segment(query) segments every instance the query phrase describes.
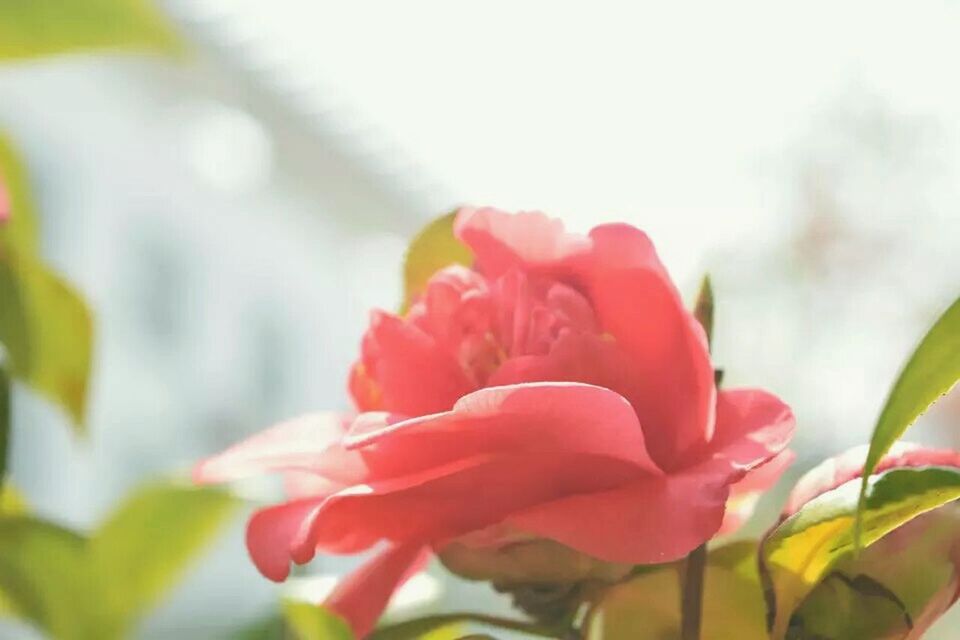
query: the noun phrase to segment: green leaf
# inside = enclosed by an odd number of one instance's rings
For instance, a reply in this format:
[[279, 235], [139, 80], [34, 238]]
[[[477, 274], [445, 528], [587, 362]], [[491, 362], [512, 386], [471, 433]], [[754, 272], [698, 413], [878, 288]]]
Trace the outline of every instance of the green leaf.
[[[681, 624], [680, 602], [682, 563], [672, 563], [640, 574], [629, 581], [609, 588], [595, 603], [589, 612], [585, 626], [586, 640], [679, 640]], [[757, 542], [746, 541], [735, 543], [710, 551], [707, 562], [704, 587], [702, 640], [727, 640], [731, 638], [757, 639], [766, 637], [763, 594], [756, 566]]]
[[84, 639], [91, 640], [98, 636], [89, 613], [97, 607], [96, 600], [85, 560], [86, 540], [81, 536], [65, 528], [28, 516], [0, 517], [0, 590], [4, 597], [4, 603], [16, 615], [34, 624], [52, 637], [62, 640]]
[[858, 554], [852, 554], [837, 563], [791, 615], [787, 636], [790, 640], [809, 638], [843, 638], [847, 640], [875, 640], [879, 638], [919, 638], [934, 621], [953, 604], [958, 570], [953, 559], [956, 542], [960, 536], [960, 506], [954, 503], [924, 514], [895, 530]]
[[7, 480], [0, 488], [0, 516], [14, 516], [25, 515], [29, 513], [29, 507], [26, 500], [18, 490]]
[[9, 255], [0, 255], [0, 334], [0, 340], [7, 348], [13, 376], [65, 408], [77, 428], [82, 433], [92, 356], [93, 326], [91, 314], [83, 300], [72, 287], [39, 261], [24, 257], [17, 259]]
[[283, 604], [283, 614], [289, 628], [295, 633], [298, 640], [353, 640], [353, 634], [346, 622], [334, 613], [320, 606], [302, 602], [286, 601]]
[[[792, 615], [799, 605], [840, 561], [855, 555], [855, 518], [858, 506], [859, 481], [853, 480], [812, 500], [773, 530], [763, 542], [761, 556], [762, 572], [768, 609], [768, 619], [775, 639], [784, 638]], [[871, 476], [862, 513], [862, 542], [866, 548], [913, 519], [960, 497], [960, 470], [931, 467], [924, 468], [896, 469]]]
[[287, 634], [286, 624], [280, 615], [276, 614], [258, 620], [232, 632], [227, 635], [225, 640], [290, 640]]
[[408, 249], [404, 266], [404, 298], [401, 309], [406, 311], [418, 295], [422, 293], [430, 277], [438, 270], [454, 264], [470, 266], [474, 259], [468, 247], [455, 237], [453, 230], [456, 212], [452, 212], [434, 220], [421, 230], [411, 243]]
[[131, 626], [172, 584], [224, 520], [234, 500], [216, 489], [198, 489], [168, 485], [151, 485], [135, 493], [90, 538], [34, 517], [6, 515], [0, 518], [0, 599], [9, 610], [60, 640], [107, 640], [127, 637]]
[[177, 49], [177, 40], [164, 17], [151, 2], [144, 0], [0, 0], [0, 59], [21, 59], [80, 51], [105, 49], [171, 51]]
[[715, 309], [714, 296], [711, 280], [709, 275], [705, 275], [701, 283], [701, 286], [697, 296], [693, 314], [703, 328], [707, 337], [708, 345], [712, 345], [712, 339], [714, 324], [714, 313]]
[[8, 450], [11, 422], [10, 379], [5, 369], [0, 365], [0, 490], [5, 496], [6, 488], [6, 477]]
[[131, 495], [91, 538], [89, 546], [89, 560], [98, 579], [109, 586], [103, 597], [107, 617], [126, 626], [151, 608], [179, 578], [189, 564], [210, 541], [233, 512], [236, 502], [228, 493], [215, 488], [199, 488], [162, 483], [145, 486]]
[[[26, 168], [20, 159], [20, 155], [10, 139], [0, 134], [0, 180], [6, 189], [9, 199], [11, 215], [6, 222], [0, 225], [0, 254], [6, 249], [34, 255], [38, 252], [38, 224]], [[0, 0], [0, 6], [2, 6], [6, 0]]]
[[859, 527], [868, 478], [883, 456], [917, 418], [933, 403], [952, 388], [960, 378], [960, 297], [943, 314], [924, 337], [904, 367], [892, 389], [875, 427], [864, 467], [857, 521]]
[[[11, 217], [0, 228], [0, 343], [4, 346], [9, 369], [13, 376], [63, 406], [78, 429], [82, 431], [91, 361], [93, 329], [91, 315], [82, 299], [73, 288], [42, 262], [38, 253], [37, 220], [26, 170], [11, 142], [0, 135], [0, 173], [11, 199]], [[7, 4], [0, 0], [0, 16]], [[0, 33], [5, 28], [0, 17]]]
[[0, 344], [3, 348], [4, 361], [8, 369], [19, 373], [21, 377], [26, 377], [29, 373], [31, 357], [28, 321], [25, 305], [22, 293], [19, 272], [0, 247]]

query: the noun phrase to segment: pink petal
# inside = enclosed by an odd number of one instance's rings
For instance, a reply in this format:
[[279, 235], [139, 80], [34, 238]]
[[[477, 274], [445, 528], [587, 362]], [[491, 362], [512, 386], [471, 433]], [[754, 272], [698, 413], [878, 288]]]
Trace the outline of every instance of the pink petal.
[[[362, 359], [365, 375], [376, 381], [380, 396], [379, 405], [384, 410], [411, 415], [420, 415], [449, 409], [458, 398], [472, 390], [473, 386], [453, 356], [424, 331], [396, 316], [385, 312], [375, 312], [362, 346], [363, 355]], [[369, 398], [356, 398], [360, 407], [369, 406]]]
[[609, 491], [575, 495], [535, 506], [506, 518], [507, 523], [527, 532], [549, 538], [605, 561], [621, 563], [649, 564], [672, 561], [681, 558], [714, 535], [720, 526], [729, 489], [719, 478], [695, 474], [681, 474], [664, 477], [644, 479]]
[[794, 453], [789, 450], [785, 450], [769, 461], [751, 471], [741, 480], [732, 485], [724, 519], [719, 535], [731, 534], [740, 528], [753, 514], [755, 505], [763, 493], [775, 485], [785, 471], [795, 459]]
[[483, 453], [579, 453], [605, 456], [631, 462], [647, 473], [660, 474], [647, 452], [643, 432], [631, 405], [620, 395], [608, 389], [581, 383], [546, 382], [483, 388], [459, 399], [451, 411], [396, 422], [387, 414], [360, 414], [343, 442], [348, 449], [369, 448], [364, 454], [369, 464], [375, 465], [377, 460], [390, 458], [416, 466], [437, 464]]
[[611, 334], [633, 363], [633, 374], [639, 387], [636, 396], [631, 399], [646, 433], [650, 450], [655, 460], [663, 467], [674, 466], [679, 457], [709, 440], [713, 432], [716, 391], [713, 378], [714, 374], [703, 331], [687, 310], [647, 236], [629, 225], [612, 224], [598, 227], [591, 232], [592, 252], [589, 260], [579, 265], [577, 276], [585, 283], [601, 326]]
[[722, 391], [719, 395], [717, 406], [716, 432], [701, 459], [695, 465], [702, 468], [709, 467], [726, 474], [735, 482], [743, 478], [747, 472], [766, 463], [785, 450], [794, 433], [795, 419], [789, 407], [778, 398], [770, 393], [759, 389], [736, 389]]
[[626, 224], [603, 225], [594, 229], [587, 238], [564, 232], [562, 223], [539, 213], [509, 214], [492, 209], [463, 209], [458, 216], [455, 231], [476, 255], [478, 269], [493, 278], [514, 268], [555, 277], [584, 291], [591, 299], [602, 329], [614, 338], [631, 363], [630, 374], [637, 391], [628, 396], [644, 426], [651, 455], [662, 468], [674, 467], [678, 457], [706, 443], [712, 435], [716, 392], [705, 336], [684, 305], [646, 234]]
[[259, 510], [251, 518], [248, 524], [246, 539], [248, 551], [255, 565], [264, 576], [276, 582], [281, 582], [289, 576], [290, 548], [298, 537], [302, 526], [308, 526], [323, 501], [318, 499], [305, 499]]
[[395, 591], [408, 579], [421, 570], [429, 558], [429, 550], [420, 544], [396, 545], [374, 557], [340, 582], [324, 604], [328, 608], [346, 620], [359, 640], [366, 637], [373, 629]]
[[193, 470], [193, 480], [198, 483], [219, 483], [279, 471], [307, 471], [345, 484], [364, 479], [366, 475], [366, 468], [360, 455], [343, 450], [339, 443], [343, 433], [344, 417], [331, 413], [317, 413], [303, 416], [277, 425], [257, 434], [217, 455], [200, 462]]
[[0, 223], [6, 222], [10, 218], [11, 203], [9, 194], [1, 179], [0, 182]]
[[721, 526], [731, 484], [741, 479], [748, 471], [765, 463], [784, 450], [793, 432], [794, 420], [789, 408], [771, 394], [754, 390], [724, 391], [718, 403], [716, 436], [703, 456], [689, 468], [664, 478], [642, 479], [630, 485], [604, 492], [567, 497], [511, 516], [506, 520], [520, 529], [551, 538], [607, 561], [646, 563], [667, 561], [679, 558], [714, 535]]
[[514, 268], [536, 271], [540, 268], [551, 270], [559, 263], [575, 255], [589, 250], [589, 241], [581, 236], [565, 233], [562, 221], [550, 218], [541, 212], [523, 212], [512, 214], [489, 208], [464, 208], [459, 211], [455, 224], [455, 233], [474, 252], [479, 270], [490, 277], [497, 277]]
[[566, 496], [589, 492], [605, 491], [648, 475], [632, 464], [608, 457], [594, 455], [523, 452], [510, 455], [485, 456], [464, 460], [453, 466], [398, 479], [355, 487], [331, 496], [313, 518], [313, 524], [293, 546], [292, 557], [297, 563], [310, 560], [314, 547], [333, 553], [354, 553], [370, 547], [382, 539], [397, 542], [420, 541], [431, 542], [451, 538], [498, 523], [511, 514]]
[[[788, 498], [782, 517], [788, 517], [798, 511], [803, 505], [824, 493], [862, 476], [862, 469], [868, 450], [867, 446], [857, 446], [837, 456], [826, 460], [808, 472], [799, 480]], [[898, 442], [878, 464], [875, 473], [880, 473], [894, 468], [935, 466], [960, 467], [960, 452], [928, 448], [905, 442]]]

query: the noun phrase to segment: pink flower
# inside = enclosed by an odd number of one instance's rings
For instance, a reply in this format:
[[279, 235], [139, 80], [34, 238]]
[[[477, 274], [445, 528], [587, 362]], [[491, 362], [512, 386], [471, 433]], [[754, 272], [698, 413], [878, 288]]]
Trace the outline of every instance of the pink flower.
[[[888, 534], [861, 552], [839, 561], [833, 568], [830, 576], [814, 588], [791, 616], [791, 626], [817, 637], [863, 637], [911, 640], [921, 638], [931, 625], [950, 608], [960, 595], [960, 506], [950, 503], [913, 519]], [[851, 482], [859, 484], [868, 447], [856, 447], [836, 457], [827, 460], [801, 478], [789, 498], [782, 517], [787, 518], [818, 496]], [[907, 443], [899, 443], [879, 462], [875, 474], [902, 468], [938, 467], [960, 468], [960, 452], [930, 449]], [[847, 608], [842, 616], [837, 613], [840, 602]]]
[[[539, 213], [508, 214], [490, 209], [463, 209], [454, 230], [475, 256], [473, 268], [453, 266], [438, 271], [405, 316], [375, 311], [349, 386], [360, 413], [351, 419], [311, 416], [276, 427], [200, 464], [195, 473], [200, 482], [224, 481], [256, 473], [285, 472], [291, 501], [259, 511], [251, 520], [247, 542], [254, 561], [267, 578], [284, 580], [291, 562], [305, 563], [316, 553], [358, 553], [386, 541], [387, 551], [341, 587], [331, 606], [349, 619], [359, 637], [370, 631], [393, 589], [427, 550], [476, 549], [478, 553], [539, 541], [588, 557], [608, 573], [611, 564], [659, 563], [678, 559], [720, 531], [732, 490], [744, 498], [773, 483], [790, 455], [784, 451], [795, 427], [790, 409], [772, 394], [756, 389], [717, 390], [703, 330], [685, 307], [645, 233], [620, 223], [597, 227], [586, 237], [566, 233], [560, 223]], [[737, 525], [743, 510], [726, 518], [727, 529]], [[779, 456], [771, 474], [761, 466]]]
[[5, 222], [10, 218], [11, 203], [9, 194], [1, 178], [0, 181], [0, 224]]

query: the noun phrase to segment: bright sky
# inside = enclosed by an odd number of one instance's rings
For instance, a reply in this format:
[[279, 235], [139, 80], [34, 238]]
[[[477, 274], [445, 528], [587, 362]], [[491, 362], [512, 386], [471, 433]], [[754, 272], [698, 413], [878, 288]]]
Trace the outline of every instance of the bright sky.
[[457, 201], [513, 208], [540, 208], [563, 217], [579, 228], [612, 217], [636, 222], [654, 234], [679, 272], [693, 270], [702, 248], [775, 235], [784, 228], [783, 181], [793, 168], [783, 153], [800, 143], [814, 119], [853, 94], [877, 98], [894, 112], [937, 115], [960, 123], [960, 98], [955, 65], [960, 56], [960, 4], [943, 2], [870, 2], [576, 3], [499, 1], [319, 2], [315, 0], [191, 0], [193, 11], [209, 13], [215, 25], [303, 104], [347, 133], [373, 162], [406, 183], [435, 179], [438, 208]]

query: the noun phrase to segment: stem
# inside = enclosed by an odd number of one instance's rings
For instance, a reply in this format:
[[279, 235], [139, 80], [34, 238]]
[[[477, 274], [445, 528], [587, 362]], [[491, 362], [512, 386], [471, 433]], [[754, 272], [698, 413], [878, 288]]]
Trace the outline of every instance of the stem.
[[682, 614], [681, 625], [681, 640], [700, 640], [701, 630], [703, 590], [707, 555], [706, 547], [704, 543], [689, 554], [685, 564], [685, 575], [682, 582], [681, 609]]

